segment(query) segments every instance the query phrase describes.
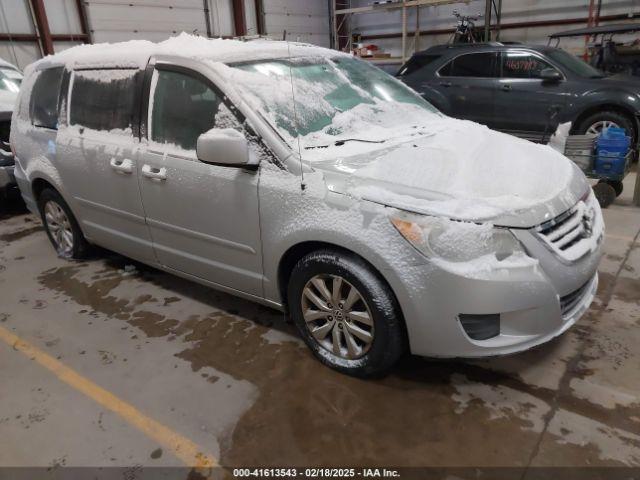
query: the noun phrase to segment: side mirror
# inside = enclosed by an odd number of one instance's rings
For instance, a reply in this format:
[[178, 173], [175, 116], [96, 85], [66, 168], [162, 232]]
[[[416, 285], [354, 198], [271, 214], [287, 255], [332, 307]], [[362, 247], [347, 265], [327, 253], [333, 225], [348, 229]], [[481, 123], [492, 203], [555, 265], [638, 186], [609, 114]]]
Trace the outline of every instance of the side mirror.
[[562, 74], [555, 69], [553, 68], [547, 68], [542, 70], [540, 74], [540, 78], [544, 81], [549, 82], [560, 82], [563, 78]]
[[196, 153], [198, 159], [205, 163], [235, 167], [246, 168], [257, 167], [257, 163], [252, 163], [249, 152], [249, 145], [247, 140], [243, 134], [233, 129], [227, 128], [224, 129], [214, 128], [200, 135], [197, 140]]

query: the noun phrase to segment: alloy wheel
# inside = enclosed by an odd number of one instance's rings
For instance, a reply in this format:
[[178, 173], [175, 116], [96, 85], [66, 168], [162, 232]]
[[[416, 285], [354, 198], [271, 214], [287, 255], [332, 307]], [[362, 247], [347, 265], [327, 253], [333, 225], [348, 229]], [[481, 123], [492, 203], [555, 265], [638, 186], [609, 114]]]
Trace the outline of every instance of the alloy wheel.
[[316, 275], [308, 281], [303, 290], [301, 302], [303, 316], [305, 323], [311, 334], [318, 344], [338, 357], [351, 360], [361, 358], [366, 354], [372, 345], [374, 337], [374, 322], [369, 308], [360, 291], [342, 277], [337, 275]]
[[47, 227], [54, 241], [58, 254], [66, 256], [70, 255], [73, 250], [74, 243], [73, 240], [73, 232], [70, 221], [64, 210], [57, 202], [50, 200], [45, 206], [45, 219]]
[[600, 133], [604, 130], [608, 128], [619, 128], [619, 126], [616, 122], [605, 120], [595, 122], [595, 123], [588, 128], [586, 132], [588, 134], [596, 134], [596, 135]]

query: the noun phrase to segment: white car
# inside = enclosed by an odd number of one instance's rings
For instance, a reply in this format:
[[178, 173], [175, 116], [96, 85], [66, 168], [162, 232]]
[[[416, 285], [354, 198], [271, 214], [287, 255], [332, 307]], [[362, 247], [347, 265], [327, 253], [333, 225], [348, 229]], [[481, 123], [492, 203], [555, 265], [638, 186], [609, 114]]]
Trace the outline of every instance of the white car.
[[5, 194], [10, 187], [15, 186], [15, 180], [13, 174], [13, 166], [14, 164], [13, 155], [9, 147], [9, 138], [11, 118], [14, 106], [19, 92], [22, 76], [21, 72], [13, 65], [0, 59], [0, 198]]
[[406, 86], [368, 63], [332, 50], [285, 42], [213, 40], [183, 35], [158, 44], [143, 41], [72, 48], [28, 66], [10, 137], [16, 156], [16, 178], [28, 207], [41, 217], [57, 254], [79, 259], [91, 242], [183, 277], [289, 312], [308, 346], [322, 362], [344, 373], [365, 376], [383, 373], [405, 352], [434, 357], [478, 357], [523, 351], [560, 335], [581, 317], [595, 296], [604, 229], [600, 208], [584, 175], [566, 157], [548, 148], [443, 115]]

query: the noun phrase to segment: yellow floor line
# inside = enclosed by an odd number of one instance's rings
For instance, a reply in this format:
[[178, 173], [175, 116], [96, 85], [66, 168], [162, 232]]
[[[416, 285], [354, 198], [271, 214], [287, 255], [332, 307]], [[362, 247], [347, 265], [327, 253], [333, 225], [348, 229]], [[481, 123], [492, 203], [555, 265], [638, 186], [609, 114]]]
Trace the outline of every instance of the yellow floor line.
[[46, 353], [0, 326], [0, 340], [22, 353], [56, 375], [59, 379], [104, 407], [115, 413], [149, 437], [167, 449], [188, 466], [203, 469], [217, 466], [217, 462], [213, 456], [205, 454], [201, 448], [193, 442], [153, 419], [147, 416], [130, 404], [120, 399], [113, 394], [89, 380]]

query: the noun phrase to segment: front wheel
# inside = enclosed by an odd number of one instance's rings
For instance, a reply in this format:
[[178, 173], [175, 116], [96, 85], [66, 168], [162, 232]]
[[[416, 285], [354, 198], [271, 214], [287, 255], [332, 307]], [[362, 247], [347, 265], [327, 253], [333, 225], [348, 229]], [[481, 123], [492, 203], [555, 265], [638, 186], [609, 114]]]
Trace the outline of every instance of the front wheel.
[[340, 372], [359, 377], [379, 376], [387, 372], [406, 350], [405, 332], [399, 307], [393, 294], [383, 280], [360, 258], [352, 254], [329, 250], [322, 250], [304, 256], [295, 266], [288, 285], [288, 302], [291, 315], [304, 341], [321, 362]]
[[60, 194], [54, 190], [47, 188], [39, 196], [38, 202], [42, 220], [48, 237], [60, 257], [70, 259], [79, 259], [84, 258], [88, 249], [88, 244], [78, 224], [69, 207]]

